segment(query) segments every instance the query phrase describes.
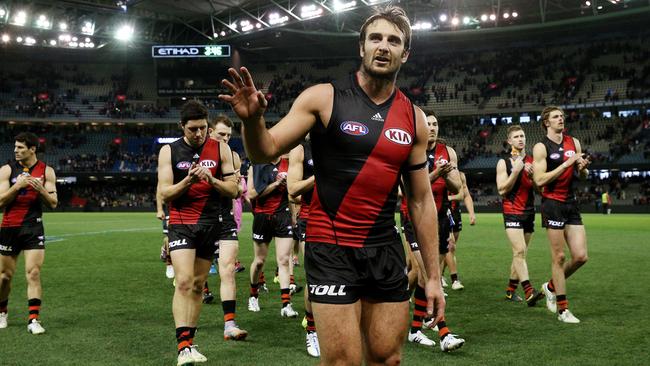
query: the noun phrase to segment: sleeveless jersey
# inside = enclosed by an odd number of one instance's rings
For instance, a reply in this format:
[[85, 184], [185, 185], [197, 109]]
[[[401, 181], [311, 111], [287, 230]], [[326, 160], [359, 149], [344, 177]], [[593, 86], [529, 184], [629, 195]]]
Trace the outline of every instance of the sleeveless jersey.
[[[550, 199], [562, 202], [575, 202], [575, 187], [577, 183], [576, 174], [576, 164], [564, 170], [560, 176], [552, 182], [543, 187], [542, 198]], [[543, 143], [546, 149], [547, 155], [546, 161], [547, 165], [547, 171], [552, 171], [572, 156], [576, 154], [576, 147], [572, 137], [565, 134], [560, 145], [545, 137]]]
[[[221, 195], [208, 183], [202, 180], [191, 185], [189, 189], [181, 196], [169, 203], [170, 219], [169, 224], [215, 224], [219, 222], [220, 206]], [[170, 144], [174, 181], [175, 185], [186, 177], [193, 161], [202, 166], [208, 168], [214, 177], [220, 177], [221, 171], [220, 145], [218, 141], [208, 138], [202, 146], [196, 149], [188, 145], [182, 138]]]
[[[530, 213], [534, 213], [534, 187], [532, 179], [525, 173], [525, 169], [522, 169], [519, 174], [513, 187], [502, 200], [503, 213], [519, 215]], [[510, 158], [506, 156], [505, 160], [508, 177], [512, 172], [512, 162]], [[533, 164], [533, 158], [527, 154], [524, 158], [524, 163]]]
[[[450, 206], [448, 196], [449, 193], [447, 189], [444, 177], [439, 177], [431, 183], [431, 187], [437, 211], [439, 217], [446, 215]], [[449, 153], [446, 145], [438, 142], [434, 148], [434, 149], [427, 151], [427, 155], [429, 168], [429, 173], [435, 170], [436, 163], [442, 164], [450, 161]]]
[[[3, 217], [1, 227], [21, 227], [23, 224], [41, 222], [42, 218], [42, 203], [39, 196], [39, 193], [30, 186], [21, 189], [13, 201], [6, 206], [3, 211]], [[10, 182], [10, 187], [15, 184], [18, 176], [27, 173], [35, 178], [41, 179], [42, 183], [45, 184], [45, 174], [47, 165], [43, 162], [38, 160], [35, 164], [28, 169], [24, 168], [19, 162], [15, 161], [10, 164], [11, 169]]]
[[316, 184], [314, 188], [307, 227], [307, 241], [336, 244], [343, 246], [364, 247], [387, 245], [399, 238], [395, 225], [394, 210], [397, 199], [397, 190], [403, 168], [407, 163], [415, 138], [415, 114], [414, 107], [408, 98], [396, 88], [392, 96], [382, 104], [376, 105], [360, 87], [354, 73], [350, 78], [333, 83], [334, 92], [332, 113], [327, 129], [319, 120], [310, 132]]
[[[302, 143], [304, 152], [303, 167], [303, 175], [302, 180], [310, 178], [314, 173], [313, 164], [313, 160], [311, 148], [311, 142], [306, 141]], [[300, 210], [298, 214], [298, 217], [305, 220], [308, 218], [313, 192], [313, 187], [310, 191], [304, 192], [301, 196], [301, 203]]]
[[[257, 214], [276, 214], [281, 212], [288, 211], [288, 191], [286, 185], [280, 185], [271, 193], [263, 197], [257, 197], [253, 206], [253, 212]], [[254, 185], [258, 194], [261, 194], [265, 188], [276, 180], [278, 175], [283, 174], [286, 176], [289, 164], [288, 159], [283, 158], [276, 164], [257, 164], [253, 166], [254, 178]]]

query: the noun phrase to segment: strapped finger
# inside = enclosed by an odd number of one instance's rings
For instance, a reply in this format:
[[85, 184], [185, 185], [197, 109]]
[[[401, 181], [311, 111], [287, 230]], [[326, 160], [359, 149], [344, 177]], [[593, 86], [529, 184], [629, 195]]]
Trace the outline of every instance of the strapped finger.
[[255, 87], [252, 77], [252, 76], [246, 67], [241, 67], [240, 70], [244, 78], [244, 82], [245, 86], [250, 87]]
[[233, 83], [226, 79], [223, 79], [222, 81], [222, 85], [226, 87], [232, 94], [234, 94], [236, 93], [238, 89]]
[[232, 68], [231, 67], [228, 71], [234, 82], [237, 86], [239, 88], [245, 87], [244, 86], [244, 84], [242, 78], [236, 70]]

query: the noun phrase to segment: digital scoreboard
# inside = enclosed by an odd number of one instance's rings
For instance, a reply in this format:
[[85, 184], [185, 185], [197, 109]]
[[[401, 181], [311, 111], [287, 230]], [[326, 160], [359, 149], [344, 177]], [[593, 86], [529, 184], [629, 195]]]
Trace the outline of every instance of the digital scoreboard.
[[152, 46], [152, 58], [188, 58], [211, 57], [231, 57], [231, 49], [229, 45], [166, 45], [162, 46]]

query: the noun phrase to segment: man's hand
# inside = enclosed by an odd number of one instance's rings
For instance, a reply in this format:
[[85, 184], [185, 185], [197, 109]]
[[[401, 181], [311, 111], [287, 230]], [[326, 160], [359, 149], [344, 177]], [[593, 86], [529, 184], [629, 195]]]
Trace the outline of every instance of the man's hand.
[[233, 68], [229, 68], [228, 72], [232, 78], [232, 82], [223, 78], [222, 83], [231, 93], [231, 95], [225, 95], [221, 94], [217, 97], [221, 100], [230, 104], [233, 110], [244, 123], [253, 122], [258, 121], [262, 116], [268, 104], [267, 100], [262, 92], [257, 90], [253, 82], [251, 74], [245, 67], [240, 67], [241, 75]]
[[474, 213], [473, 213], [469, 215], [470, 225], [473, 226], [476, 224], [476, 217]]
[[42, 179], [29, 176], [25, 176], [27, 182], [32, 188], [38, 192], [44, 193], [45, 189], [42, 182]]
[[30, 185], [29, 180], [31, 177], [32, 176], [21, 174], [16, 178], [16, 182], [15, 185], [20, 189], [28, 187]]
[[580, 159], [582, 159], [580, 155], [579, 154], [575, 154], [570, 157], [570, 158], [563, 162], [563, 165], [567, 166], [565, 167], [570, 167]]
[[513, 159], [512, 166], [512, 171], [515, 173], [517, 173], [524, 169], [526, 164], [525, 164], [523, 159], [522, 156], [517, 156], [517, 157]]
[[577, 165], [578, 171], [581, 171], [585, 169], [589, 166], [591, 162], [590, 157], [585, 154], [581, 154], [584, 156], [582, 156], [578, 159], [577, 160]]
[[160, 221], [161, 219], [161, 221], [165, 219], [165, 215], [164, 211], [160, 210], [161, 211], [157, 211], [156, 216]]
[[425, 292], [427, 299], [427, 313], [429, 317], [434, 317], [432, 324], [436, 324], [443, 319], [444, 315], [445, 307], [445, 301], [444, 294], [442, 290], [441, 285], [439, 278], [434, 279], [430, 277], [426, 280], [425, 288]]
[[440, 164], [436, 164], [435, 168], [433, 172], [433, 173], [436, 178], [439, 177], [446, 177], [454, 168], [453, 164], [446, 162], [447, 163]]
[[528, 177], [532, 177], [533, 173], [533, 165], [530, 163], [525, 163], [524, 170]]

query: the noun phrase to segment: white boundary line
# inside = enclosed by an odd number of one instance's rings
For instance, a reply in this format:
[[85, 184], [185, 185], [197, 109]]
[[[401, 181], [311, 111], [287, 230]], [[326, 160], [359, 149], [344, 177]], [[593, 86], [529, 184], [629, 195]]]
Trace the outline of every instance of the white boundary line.
[[97, 235], [108, 234], [112, 233], [133, 232], [153, 231], [162, 230], [160, 227], [150, 227], [148, 228], [141, 228], [121, 229], [105, 230], [101, 231], [85, 232], [74, 233], [57, 235], [49, 236], [46, 235], [46, 243], [53, 243], [63, 241], [70, 237]]

